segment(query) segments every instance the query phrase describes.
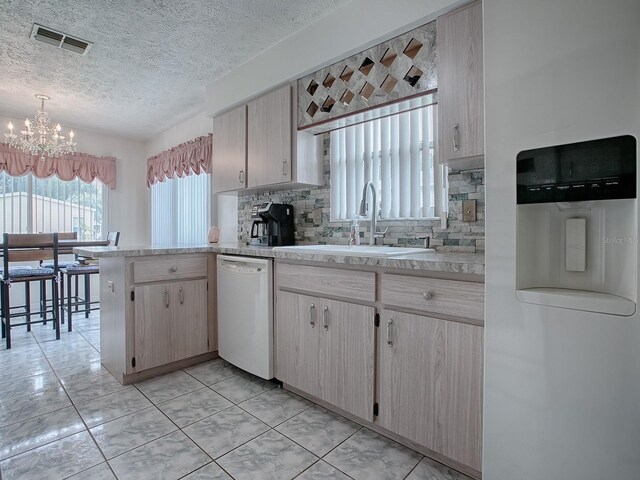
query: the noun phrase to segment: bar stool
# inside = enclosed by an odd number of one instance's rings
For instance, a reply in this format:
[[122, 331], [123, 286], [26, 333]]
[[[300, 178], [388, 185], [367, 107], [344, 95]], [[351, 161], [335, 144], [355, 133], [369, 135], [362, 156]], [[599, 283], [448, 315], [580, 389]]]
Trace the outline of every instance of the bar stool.
[[[46, 323], [46, 319], [32, 320], [31, 315], [41, 315], [45, 311], [52, 314], [54, 326], [56, 333], [56, 339], [60, 339], [58, 292], [58, 234], [13, 234], [3, 233], [3, 263], [0, 300], [0, 317], [2, 325], [2, 337], [6, 339], [6, 348], [11, 349], [11, 327], [25, 325], [30, 332], [32, 323]], [[26, 288], [33, 282], [51, 281], [53, 296], [52, 309], [48, 310], [45, 304], [44, 311], [32, 312], [30, 308], [30, 295], [26, 295], [25, 313], [11, 313], [10, 296], [10, 288], [12, 283], [24, 283]], [[10, 262], [42, 261], [53, 257], [53, 268], [35, 267], [10, 267]], [[12, 319], [16, 317], [26, 317], [26, 321], [22, 323], [12, 323]]]
[[[77, 240], [78, 236], [78, 232], [58, 232], [59, 250], [59, 256], [64, 255], [73, 255], [73, 247], [65, 247], [59, 242], [66, 240]], [[45, 281], [42, 281], [40, 285], [40, 301], [41, 311], [46, 311], [46, 306], [53, 300], [48, 300]], [[79, 261], [75, 260], [58, 260], [58, 266], [59, 270], [65, 269], [69, 266], [79, 265]], [[54, 261], [53, 259], [49, 259], [40, 262], [40, 267], [47, 268], [53, 268]], [[64, 294], [63, 284], [61, 283], [59, 305], [62, 305]], [[46, 313], [43, 313], [43, 319], [45, 320], [44, 324], [46, 324]], [[76, 277], [76, 291], [78, 287], [78, 282]], [[64, 320], [62, 319], [61, 323], [64, 324]], [[28, 291], [28, 283], [27, 285], [27, 293]]]
[[[91, 301], [91, 276], [99, 273], [99, 266], [94, 259], [88, 258], [79, 258], [79, 263], [76, 265], [70, 265], [60, 271], [63, 275], [62, 288], [62, 312], [61, 317], [62, 323], [64, 323], [66, 310], [67, 316], [67, 327], [69, 332], [72, 331], [72, 318], [73, 310], [78, 311], [84, 311], [85, 318], [88, 318], [90, 311], [99, 310], [99, 300]], [[107, 239], [112, 246], [117, 246], [119, 241], [120, 232], [108, 232]], [[84, 279], [84, 297], [80, 297], [79, 291], [78, 279], [81, 275]], [[75, 280], [75, 294], [73, 294], [72, 287], [72, 280]], [[66, 298], [64, 294], [66, 282]]]

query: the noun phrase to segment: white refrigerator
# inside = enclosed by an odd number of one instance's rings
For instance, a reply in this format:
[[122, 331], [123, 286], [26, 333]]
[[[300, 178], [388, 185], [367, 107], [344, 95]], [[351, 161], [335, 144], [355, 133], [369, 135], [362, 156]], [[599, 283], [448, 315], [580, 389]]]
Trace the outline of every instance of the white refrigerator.
[[[627, 316], [592, 312], [526, 303], [516, 298], [518, 248], [516, 190], [516, 155], [523, 150], [621, 135], [640, 137], [640, 4], [636, 0], [484, 0], [485, 135], [486, 155], [486, 284], [483, 474], [484, 480], [563, 480], [640, 479], [640, 312]], [[623, 269], [630, 268], [636, 274], [617, 277], [611, 267], [601, 268], [618, 286], [632, 290], [631, 298], [638, 300], [638, 200], [632, 202], [633, 229]], [[531, 230], [530, 241], [554, 244], [547, 229]], [[530, 268], [536, 268], [536, 257], [528, 259]]]

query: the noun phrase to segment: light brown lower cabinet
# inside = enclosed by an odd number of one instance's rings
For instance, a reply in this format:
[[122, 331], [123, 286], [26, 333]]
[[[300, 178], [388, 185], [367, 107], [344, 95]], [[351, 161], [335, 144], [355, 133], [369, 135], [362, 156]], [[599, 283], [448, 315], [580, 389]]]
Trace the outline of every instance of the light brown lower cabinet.
[[134, 337], [133, 358], [135, 358], [135, 369], [144, 370], [172, 362], [174, 355], [171, 346], [172, 339], [168, 333], [172, 329], [173, 309], [167, 306], [171, 295], [171, 284], [151, 284], [149, 285], [139, 285], [134, 288], [135, 297], [134, 318]]
[[379, 344], [379, 415], [377, 419], [380, 426], [476, 470], [481, 470], [482, 410], [482, 375], [483, 327], [419, 315], [415, 315], [386, 310], [381, 315], [381, 340]]
[[276, 326], [277, 349], [276, 354], [277, 376], [279, 380], [366, 420], [373, 420], [375, 353], [374, 308], [345, 302], [279, 291], [277, 301], [278, 316]]
[[[286, 385], [369, 422], [372, 428], [379, 427], [381, 431], [394, 434], [472, 476], [480, 478], [482, 445], [483, 327], [477, 324], [483, 320], [483, 286], [476, 277], [445, 280], [401, 271], [363, 271], [276, 262], [277, 293], [275, 325], [276, 377]], [[328, 272], [341, 281], [340, 290], [328, 281]]]
[[106, 257], [100, 259], [101, 345], [101, 362], [106, 369], [124, 385], [191, 365], [214, 357], [217, 349], [217, 331], [215, 311], [215, 256], [197, 253], [192, 254], [158, 255], [126, 257]]
[[319, 338], [317, 326], [317, 311], [320, 306], [318, 298], [282, 291], [278, 291], [277, 296], [277, 319], [275, 325], [276, 351], [276, 377], [285, 383], [314, 396], [319, 396]]
[[139, 285], [134, 288], [135, 296], [134, 333], [134, 352], [136, 363], [136, 370], [141, 371], [208, 352], [207, 279], [176, 282], [144, 285]]

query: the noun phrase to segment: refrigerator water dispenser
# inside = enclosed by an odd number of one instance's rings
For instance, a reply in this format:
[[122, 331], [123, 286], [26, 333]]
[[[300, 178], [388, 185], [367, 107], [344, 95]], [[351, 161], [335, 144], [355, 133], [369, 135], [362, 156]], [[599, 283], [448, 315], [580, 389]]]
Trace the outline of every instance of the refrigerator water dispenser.
[[522, 302], [608, 314], [628, 316], [635, 313], [637, 298], [637, 149], [635, 137], [630, 135], [522, 151], [517, 156], [517, 242], [516, 297]]

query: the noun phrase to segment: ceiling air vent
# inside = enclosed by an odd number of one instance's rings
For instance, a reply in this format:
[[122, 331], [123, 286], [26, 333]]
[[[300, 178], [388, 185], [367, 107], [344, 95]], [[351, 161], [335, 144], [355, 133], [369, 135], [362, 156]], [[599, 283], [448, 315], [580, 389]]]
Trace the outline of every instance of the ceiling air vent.
[[86, 54], [93, 44], [91, 43], [68, 35], [37, 24], [34, 24], [31, 35], [31, 38], [60, 48], [84, 55]]

